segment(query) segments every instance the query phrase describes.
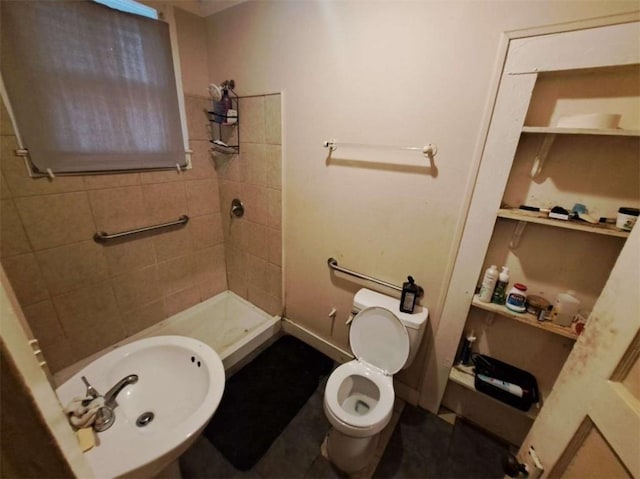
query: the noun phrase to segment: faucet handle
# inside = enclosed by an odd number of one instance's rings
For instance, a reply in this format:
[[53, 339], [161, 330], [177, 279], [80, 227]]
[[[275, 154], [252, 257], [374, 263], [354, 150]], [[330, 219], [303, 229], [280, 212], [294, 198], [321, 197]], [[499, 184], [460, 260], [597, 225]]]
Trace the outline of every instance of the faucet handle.
[[85, 385], [86, 387], [86, 395], [93, 398], [96, 398], [101, 395], [98, 392], [88, 381], [85, 376], [82, 376], [81, 379]]

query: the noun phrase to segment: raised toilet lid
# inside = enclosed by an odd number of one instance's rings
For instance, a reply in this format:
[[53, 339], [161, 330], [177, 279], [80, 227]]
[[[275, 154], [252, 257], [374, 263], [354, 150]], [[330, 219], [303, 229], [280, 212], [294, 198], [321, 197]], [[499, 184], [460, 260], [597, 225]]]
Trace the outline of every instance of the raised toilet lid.
[[349, 336], [350, 343], [353, 353], [358, 359], [366, 362], [390, 374], [395, 374], [404, 366], [408, 358], [410, 345], [408, 332], [397, 316], [387, 309], [375, 306], [366, 308], [357, 314], [352, 321]]

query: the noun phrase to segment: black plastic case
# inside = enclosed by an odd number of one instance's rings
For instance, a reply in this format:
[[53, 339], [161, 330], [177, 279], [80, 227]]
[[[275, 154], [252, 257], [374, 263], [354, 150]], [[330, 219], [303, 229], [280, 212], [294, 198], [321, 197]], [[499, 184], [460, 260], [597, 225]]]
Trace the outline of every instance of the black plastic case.
[[[532, 405], [540, 401], [538, 386], [535, 377], [530, 373], [498, 360], [485, 355], [477, 354], [473, 358], [475, 369], [475, 386], [476, 390], [480, 391], [516, 408], [524, 411], [528, 411]], [[476, 374], [480, 374], [520, 386], [523, 391], [523, 397], [519, 397], [504, 390], [479, 379]]]

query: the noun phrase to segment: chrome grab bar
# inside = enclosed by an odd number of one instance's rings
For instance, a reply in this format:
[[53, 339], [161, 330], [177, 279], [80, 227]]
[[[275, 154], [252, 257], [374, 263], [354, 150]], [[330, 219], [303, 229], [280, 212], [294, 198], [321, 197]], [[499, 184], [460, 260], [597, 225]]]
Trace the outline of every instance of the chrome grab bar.
[[[330, 257], [327, 261], [329, 268], [335, 271], [337, 271], [368, 281], [378, 284], [397, 291], [402, 292], [402, 287], [398, 286], [376, 278], [360, 273], [350, 270], [340, 266], [335, 258]], [[421, 297], [424, 295], [424, 289], [418, 285], [418, 296]]]
[[188, 215], [182, 215], [178, 220], [161, 224], [149, 226], [122, 232], [110, 234], [100, 231], [96, 232], [93, 238], [95, 242], [102, 243], [109, 240], [121, 238], [154, 230], [179, 225], [184, 225], [188, 223], [189, 219]]

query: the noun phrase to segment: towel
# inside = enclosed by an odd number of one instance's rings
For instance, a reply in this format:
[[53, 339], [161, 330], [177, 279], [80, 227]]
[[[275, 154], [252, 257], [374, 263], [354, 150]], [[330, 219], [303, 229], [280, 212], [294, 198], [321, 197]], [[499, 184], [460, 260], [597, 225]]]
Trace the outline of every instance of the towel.
[[65, 412], [68, 416], [70, 424], [77, 429], [85, 428], [92, 425], [95, 420], [98, 410], [102, 407], [104, 407], [104, 397], [98, 397], [94, 398], [88, 397], [74, 397], [64, 409]]

